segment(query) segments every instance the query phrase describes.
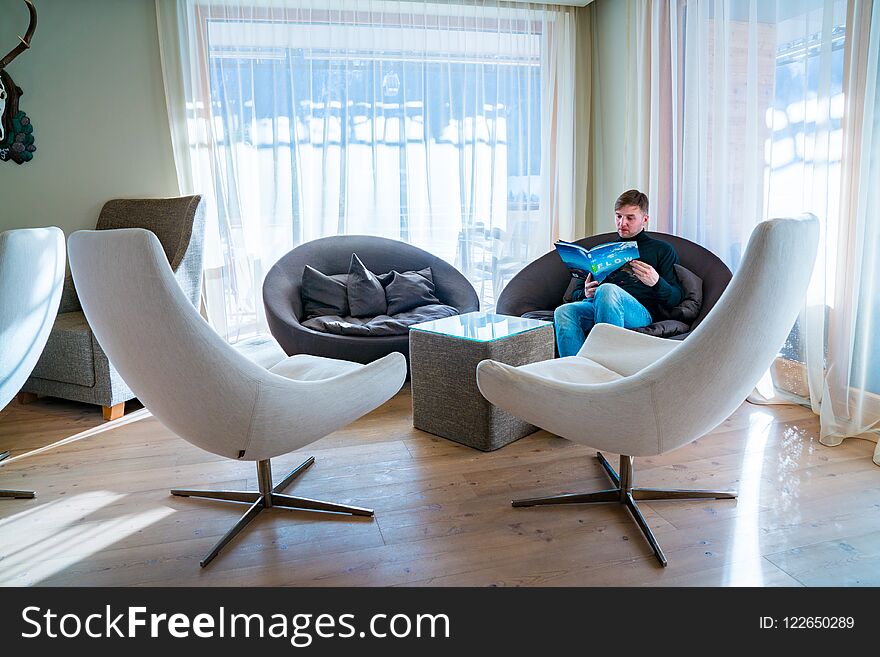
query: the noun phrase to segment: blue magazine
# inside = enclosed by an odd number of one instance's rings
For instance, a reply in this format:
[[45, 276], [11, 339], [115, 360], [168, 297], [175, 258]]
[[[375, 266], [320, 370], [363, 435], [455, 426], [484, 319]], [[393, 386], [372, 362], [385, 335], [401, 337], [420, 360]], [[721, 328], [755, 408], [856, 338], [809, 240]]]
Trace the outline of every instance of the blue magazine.
[[588, 250], [576, 244], [559, 240], [554, 244], [564, 264], [572, 271], [573, 275], [584, 278], [587, 273], [592, 273], [594, 281], [601, 282], [610, 274], [640, 256], [638, 246], [635, 241], [624, 241], [601, 244]]

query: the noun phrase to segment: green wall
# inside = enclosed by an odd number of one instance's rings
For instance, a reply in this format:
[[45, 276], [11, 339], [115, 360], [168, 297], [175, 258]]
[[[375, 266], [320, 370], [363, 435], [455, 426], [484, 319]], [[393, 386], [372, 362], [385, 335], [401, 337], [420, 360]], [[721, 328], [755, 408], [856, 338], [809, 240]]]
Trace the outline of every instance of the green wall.
[[[67, 233], [84, 228], [93, 228], [103, 202], [114, 197], [170, 196], [178, 194], [164, 96], [153, 0], [35, 0], [39, 20], [31, 49], [19, 55], [7, 70], [24, 93], [19, 104], [33, 121], [36, 149], [33, 160], [23, 165], [0, 161], [0, 229], [57, 225]], [[23, 0], [0, 0], [0, 56], [12, 49], [27, 26], [28, 13]]]

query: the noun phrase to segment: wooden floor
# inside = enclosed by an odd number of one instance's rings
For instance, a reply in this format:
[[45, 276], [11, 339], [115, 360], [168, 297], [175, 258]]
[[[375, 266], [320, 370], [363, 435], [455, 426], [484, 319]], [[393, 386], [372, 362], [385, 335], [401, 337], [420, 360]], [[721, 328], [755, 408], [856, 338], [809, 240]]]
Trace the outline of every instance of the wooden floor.
[[[375, 520], [277, 510], [265, 512], [205, 570], [197, 561], [245, 510], [242, 506], [169, 496], [169, 487], [256, 488], [254, 464], [233, 462], [202, 452], [172, 434], [144, 411], [105, 425], [99, 409], [48, 398], [22, 407], [14, 402], [0, 413], [0, 451], [12, 448], [15, 459], [0, 468], [0, 487], [37, 489], [36, 500], [0, 500], [0, 585], [509, 585], [880, 585], [880, 469], [871, 463], [872, 443], [852, 439], [833, 449], [818, 444], [816, 417], [797, 406], [762, 407], [745, 404], [711, 435], [663, 457], [636, 459], [636, 485], [740, 490], [737, 501], [643, 503], [643, 512], [669, 557], [669, 568], [661, 569], [627, 512], [617, 505], [511, 509], [510, 498], [607, 487], [593, 451], [541, 431], [493, 453], [481, 453], [411, 428], [410, 396], [407, 389], [382, 408], [302, 451], [274, 460], [276, 479], [312, 453], [318, 462], [287, 491], [293, 494], [373, 507]], [[85, 437], [35, 454], [33, 450], [82, 433]]]

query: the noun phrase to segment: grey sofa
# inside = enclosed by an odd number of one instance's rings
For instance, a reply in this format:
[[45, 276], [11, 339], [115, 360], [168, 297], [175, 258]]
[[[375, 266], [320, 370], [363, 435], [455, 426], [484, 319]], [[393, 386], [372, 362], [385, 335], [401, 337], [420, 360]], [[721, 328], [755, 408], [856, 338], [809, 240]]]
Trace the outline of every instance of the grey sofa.
[[339, 335], [313, 330], [302, 325], [305, 315], [301, 299], [302, 275], [306, 264], [327, 275], [348, 273], [352, 253], [356, 253], [370, 271], [379, 274], [391, 271], [416, 271], [431, 266], [437, 299], [442, 303], [455, 308], [461, 313], [479, 310], [479, 301], [473, 286], [458, 270], [438, 257], [407, 243], [375, 236], [343, 235], [317, 239], [297, 247], [281, 258], [267, 273], [263, 286], [263, 297], [267, 321], [272, 334], [288, 355], [305, 354], [348, 360], [360, 363], [368, 363], [396, 351], [409, 358], [409, 334], [386, 336], [361, 336]]
[[[65, 281], [60, 308], [42, 356], [22, 389], [18, 399], [24, 403], [32, 401], [40, 394], [103, 406], [104, 419], [116, 419], [124, 414], [124, 403], [134, 397], [98, 343], [82, 312], [72, 279], [69, 275]], [[191, 302], [197, 306], [200, 298], [204, 227], [204, 208], [199, 195], [172, 198], [142, 199], [117, 199], [108, 201], [102, 208], [96, 226], [97, 230], [138, 227], [148, 229], [157, 235], [178, 282]]]
[[[562, 304], [566, 290], [571, 280], [570, 274], [555, 250], [535, 260], [514, 276], [499, 297], [496, 307], [496, 312], [507, 315], [532, 317], [552, 321], [555, 308]], [[670, 243], [675, 249], [682, 265], [702, 279], [703, 283], [701, 308], [699, 314], [686, 331], [674, 335], [671, 339], [682, 340], [700, 324], [718, 300], [732, 278], [732, 272], [717, 256], [702, 246], [683, 238], [662, 233], [651, 232], [651, 237]], [[617, 233], [604, 233], [579, 240], [575, 242], [587, 249], [617, 239]], [[647, 327], [635, 331], [656, 335], [664, 334], [659, 321]]]

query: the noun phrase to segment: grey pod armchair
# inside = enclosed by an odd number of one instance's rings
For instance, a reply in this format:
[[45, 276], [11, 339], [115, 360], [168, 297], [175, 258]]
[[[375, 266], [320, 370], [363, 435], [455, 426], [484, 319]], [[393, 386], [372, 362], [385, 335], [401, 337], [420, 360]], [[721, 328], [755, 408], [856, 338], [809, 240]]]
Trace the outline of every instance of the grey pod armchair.
[[230, 460], [256, 462], [259, 490], [221, 491], [174, 489], [171, 494], [247, 505], [247, 511], [203, 559], [202, 567], [211, 562], [222, 548], [262, 511], [272, 507], [370, 516], [374, 513], [369, 509], [286, 495], [282, 491], [315, 460], [310, 457], [278, 482], [273, 483], [270, 459], [317, 441], [377, 407], [398, 392], [406, 377], [404, 356], [394, 353], [369, 365], [302, 355], [282, 359], [268, 369], [251, 360], [223, 340], [199, 314], [175, 280], [157, 236], [141, 228], [109, 231], [78, 231], [69, 238], [70, 265], [86, 317], [104, 349], [146, 408], [169, 429], [195, 446]]
[[638, 500], [650, 501], [737, 497], [730, 491], [644, 489], [634, 485], [634, 457], [659, 455], [686, 445], [718, 426], [742, 403], [777, 355], [802, 307], [817, 252], [819, 221], [812, 215], [766, 221], [755, 227], [737, 274], [711, 312], [686, 341], [671, 341], [604, 324], [595, 325], [578, 355], [515, 367], [485, 359], [476, 368], [479, 391], [491, 402], [530, 423], [569, 440], [620, 455], [620, 469], [616, 472], [600, 452], [598, 457], [613, 486], [607, 490], [514, 500], [513, 507], [581, 503], [618, 502], [628, 508], [663, 567], [668, 561], [639, 509]]
[[[24, 386], [18, 399], [25, 404], [41, 394], [102, 406], [105, 421], [123, 416], [125, 402], [135, 396], [97, 341], [83, 313], [72, 278], [65, 280], [60, 308], [43, 354]], [[101, 230], [136, 227], [147, 229], [156, 234], [177, 281], [190, 303], [197, 307], [200, 299], [204, 227], [204, 208], [199, 195], [172, 198], [140, 199], [116, 199], [107, 202], [101, 210], [96, 229]]]
[[341, 235], [314, 240], [297, 247], [281, 258], [267, 273], [263, 286], [263, 296], [267, 321], [272, 334], [287, 354], [308, 354], [368, 363], [393, 352], [401, 352], [408, 360], [409, 340], [408, 334], [389, 336], [350, 336], [325, 333], [303, 326], [304, 313], [301, 296], [303, 270], [306, 264], [327, 275], [348, 273], [352, 253], [356, 253], [371, 272], [420, 270], [428, 266], [432, 269], [436, 295], [441, 303], [456, 308], [460, 314], [479, 310], [479, 301], [473, 286], [457, 269], [440, 258], [407, 243], [380, 237], [357, 235]]
[[[555, 308], [561, 304], [572, 276], [554, 249], [528, 265], [512, 278], [499, 297], [496, 307], [497, 313], [515, 316], [526, 316], [552, 321]], [[674, 247], [682, 265], [702, 279], [703, 283], [701, 309], [695, 320], [691, 322], [687, 330], [671, 337], [676, 340], [682, 340], [699, 326], [717, 302], [731, 280], [732, 274], [724, 262], [709, 250], [689, 240], [669, 234], [651, 232], [651, 237], [667, 242]], [[580, 239], [576, 243], [588, 249], [603, 243], [615, 241], [618, 237], [616, 233], [605, 233]], [[655, 334], [659, 321], [648, 327], [634, 331]]]

